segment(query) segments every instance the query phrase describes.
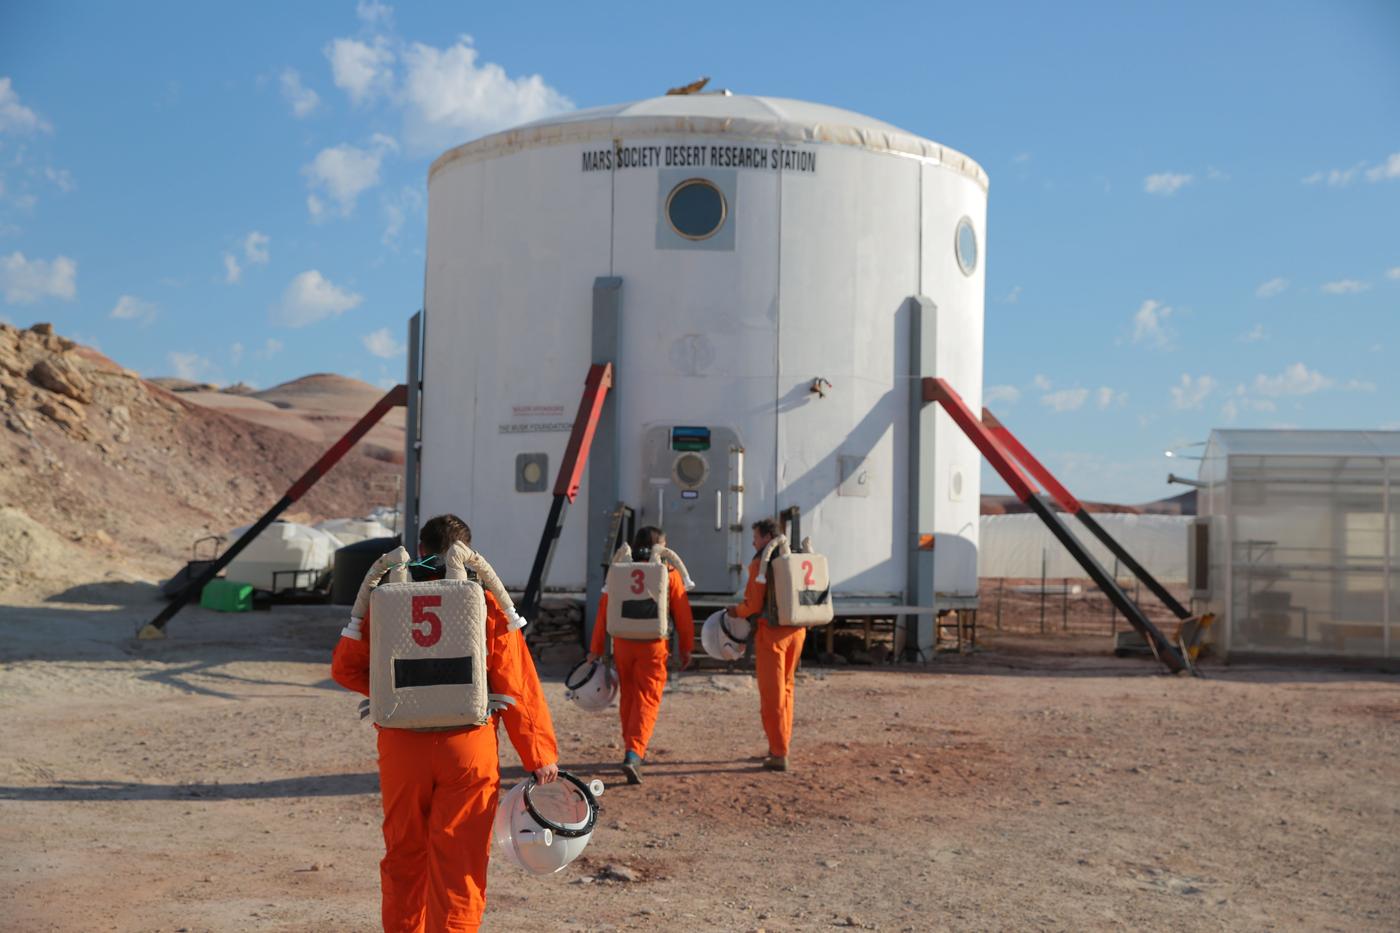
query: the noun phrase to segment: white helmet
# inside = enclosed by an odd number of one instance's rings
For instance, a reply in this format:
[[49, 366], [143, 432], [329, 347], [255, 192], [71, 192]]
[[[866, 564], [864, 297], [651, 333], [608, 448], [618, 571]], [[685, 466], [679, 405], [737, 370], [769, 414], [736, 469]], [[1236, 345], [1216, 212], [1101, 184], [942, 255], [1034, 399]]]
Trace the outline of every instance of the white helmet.
[[540, 786], [532, 776], [519, 783], [501, 797], [493, 824], [493, 834], [506, 860], [532, 874], [547, 875], [561, 871], [582, 852], [591, 837], [599, 810], [596, 798], [604, 792], [602, 781], [595, 780], [587, 784], [565, 771], [559, 771], [557, 781]]
[[616, 698], [618, 693], [618, 680], [615, 670], [605, 661], [591, 661], [585, 658], [573, 667], [565, 677], [566, 699], [572, 700], [585, 711], [598, 712], [606, 710]]
[[742, 658], [746, 652], [751, 625], [747, 619], [727, 617], [727, 610], [721, 609], [711, 614], [705, 621], [702, 627], [702, 646], [707, 655], [717, 660], [732, 661]]

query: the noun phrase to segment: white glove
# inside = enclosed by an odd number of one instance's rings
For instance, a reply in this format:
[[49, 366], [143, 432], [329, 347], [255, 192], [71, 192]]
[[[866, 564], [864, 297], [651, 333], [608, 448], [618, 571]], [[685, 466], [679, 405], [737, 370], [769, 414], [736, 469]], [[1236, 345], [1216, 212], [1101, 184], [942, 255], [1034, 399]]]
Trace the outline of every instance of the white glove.
[[410, 560], [407, 550], [401, 546], [379, 557], [364, 577], [351, 612], [352, 620], [362, 619], [368, 614], [372, 592], [392, 565], [405, 563]]

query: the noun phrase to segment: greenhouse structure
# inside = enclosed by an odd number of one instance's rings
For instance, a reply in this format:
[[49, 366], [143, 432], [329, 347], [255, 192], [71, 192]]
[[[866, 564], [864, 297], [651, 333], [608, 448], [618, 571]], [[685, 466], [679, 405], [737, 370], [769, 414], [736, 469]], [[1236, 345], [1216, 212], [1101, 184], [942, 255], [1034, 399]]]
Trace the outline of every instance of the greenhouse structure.
[[1400, 431], [1215, 430], [1207, 442], [1198, 477], [1198, 514], [1188, 537], [1188, 572], [1195, 611], [1217, 613], [1212, 637], [1220, 654], [1301, 655], [1393, 660], [1400, 651], [1400, 520]]

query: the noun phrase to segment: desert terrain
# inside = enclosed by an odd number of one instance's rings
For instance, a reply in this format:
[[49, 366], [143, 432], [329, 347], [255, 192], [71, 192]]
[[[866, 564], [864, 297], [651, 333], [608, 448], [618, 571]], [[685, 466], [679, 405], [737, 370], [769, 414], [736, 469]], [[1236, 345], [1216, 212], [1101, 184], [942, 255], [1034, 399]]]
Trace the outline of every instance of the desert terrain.
[[[1259, 667], [1208, 668], [1208, 679], [1168, 678], [1146, 661], [1111, 658], [1105, 637], [993, 635], [977, 655], [940, 655], [928, 665], [803, 667], [799, 675], [792, 772], [764, 773], [755, 681], [746, 669], [688, 671], [672, 678], [642, 786], [620, 783], [616, 712], [586, 715], [564, 699], [558, 664], [543, 671], [566, 769], [607, 782], [600, 825], [583, 857], [557, 876], [535, 879], [497, 860], [490, 875], [488, 930], [721, 930], [1250, 929], [1391, 930], [1400, 911], [1400, 685], [1393, 676]], [[175, 619], [164, 642], [134, 642], [132, 632], [157, 606], [150, 585], [97, 582], [0, 608], [0, 815], [0, 911], [6, 929], [33, 931], [368, 931], [377, 927], [378, 798], [373, 732], [358, 722], [354, 698], [328, 679], [328, 659], [344, 610], [306, 606], [229, 617], [192, 608]], [[504, 785], [522, 776], [512, 750], [502, 741]]]

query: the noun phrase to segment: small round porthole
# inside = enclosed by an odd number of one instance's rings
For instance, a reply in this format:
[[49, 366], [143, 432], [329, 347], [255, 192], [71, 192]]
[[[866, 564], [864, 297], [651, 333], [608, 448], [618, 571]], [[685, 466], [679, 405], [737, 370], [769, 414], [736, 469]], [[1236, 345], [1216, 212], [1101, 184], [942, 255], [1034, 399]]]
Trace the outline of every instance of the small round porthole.
[[702, 240], [711, 237], [721, 229], [727, 217], [727, 204], [723, 194], [709, 179], [693, 178], [684, 181], [674, 187], [667, 198], [665, 209], [667, 219], [673, 230], [682, 237], [692, 240]]
[[702, 486], [708, 474], [708, 464], [705, 458], [696, 452], [686, 452], [676, 459], [673, 468], [673, 476], [678, 485], [684, 488], [693, 489]]
[[969, 218], [963, 216], [958, 223], [955, 235], [955, 252], [958, 264], [965, 275], [971, 276], [977, 267], [978, 257], [978, 245], [976, 232]]

